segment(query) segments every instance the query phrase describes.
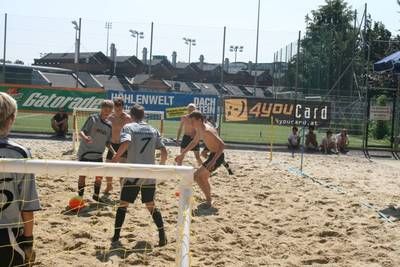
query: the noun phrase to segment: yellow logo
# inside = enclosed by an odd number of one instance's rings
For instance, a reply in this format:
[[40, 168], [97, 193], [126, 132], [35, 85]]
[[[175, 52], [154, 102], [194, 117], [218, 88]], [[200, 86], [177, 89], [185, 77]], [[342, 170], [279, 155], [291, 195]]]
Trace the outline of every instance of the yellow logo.
[[234, 122], [235, 121], [246, 121], [248, 120], [248, 116], [247, 99], [225, 99], [224, 103], [225, 105], [225, 120], [228, 121]]

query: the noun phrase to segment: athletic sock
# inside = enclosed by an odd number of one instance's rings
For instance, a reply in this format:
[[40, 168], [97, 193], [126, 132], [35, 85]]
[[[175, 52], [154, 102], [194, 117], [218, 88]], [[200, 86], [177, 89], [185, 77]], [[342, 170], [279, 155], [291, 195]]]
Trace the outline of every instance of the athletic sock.
[[81, 197], [83, 197], [84, 194], [85, 184], [78, 184], [78, 195]]
[[227, 163], [225, 160], [223, 164], [224, 166], [227, 170], [228, 171], [229, 175], [233, 175], [234, 174], [228, 163]]
[[153, 220], [157, 227], [159, 234], [159, 246], [163, 246], [167, 244], [167, 241], [164, 229], [163, 221], [162, 216], [159, 210], [158, 209], [154, 209], [152, 216]]
[[124, 222], [127, 209], [126, 207], [119, 207], [117, 210], [115, 224], [114, 235], [112, 239], [113, 242], [118, 241], [120, 237], [120, 234], [122, 226]]
[[94, 186], [94, 195], [99, 196], [100, 192], [101, 184], [101, 182], [95, 181]]

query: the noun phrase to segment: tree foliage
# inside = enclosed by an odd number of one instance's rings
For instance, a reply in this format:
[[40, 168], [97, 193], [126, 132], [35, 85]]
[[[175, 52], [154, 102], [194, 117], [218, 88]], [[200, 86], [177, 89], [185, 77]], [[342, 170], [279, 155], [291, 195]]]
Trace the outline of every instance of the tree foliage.
[[[293, 58], [289, 65], [289, 69], [287, 75], [287, 86], [294, 86], [296, 74], [296, 64], [298, 61], [299, 67], [299, 88], [303, 88], [304, 93], [312, 93], [311, 89], [317, 88], [327, 91], [333, 87], [332, 94], [345, 96], [351, 94], [354, 87], [354, 72], [360, 82], [363, 78], [365, 62], [367, 55], [364, 51], [365, 46], [363, 42], [367, 41], [370, 51], [370, 67], [373, 63], [395, 51], [400, 50], [400, 44], [395, 42], [388, 42], [388, 40], [400, 40], [399, 36], [393, 37], [391, 32], [380, 22], [373, 22], [370, 16], [367, 16], [366, 31], [359, 25], [354, 23], [355, 19], [355, 11], [343, 0], [325, 0], [325, 4], [314, 10], [305, 18], [306, 28], [306, 32], [300, 43], [300, 53]], [[358, 21], [360, 21], [362, 14], [358, 14]]]

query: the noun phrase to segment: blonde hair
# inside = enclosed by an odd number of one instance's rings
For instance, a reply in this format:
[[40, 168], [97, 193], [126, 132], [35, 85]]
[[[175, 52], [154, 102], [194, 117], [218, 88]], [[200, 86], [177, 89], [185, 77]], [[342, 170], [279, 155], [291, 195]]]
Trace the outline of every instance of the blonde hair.
[[106, 108], [111, 108], [111, 110], [114, 106], [114, 102], [111, 100], [104, 100], [100, 105], [100, 107], [101, 109]]
[[6, 93], [2, 92], [0, 92], [0, 136], [4, 136], [8, 134], [9, 130], [9, 128], [7, 124], [10, 118], [14, 118], [16, 117], [17, 109], [17, 104], [15, 100], [11, 96]]

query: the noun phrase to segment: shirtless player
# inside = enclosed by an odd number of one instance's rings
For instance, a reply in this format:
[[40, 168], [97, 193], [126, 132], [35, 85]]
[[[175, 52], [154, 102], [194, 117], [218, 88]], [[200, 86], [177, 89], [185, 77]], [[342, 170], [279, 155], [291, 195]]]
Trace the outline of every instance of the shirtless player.
[[[118, 97], [113, 100], [114, 104], [114, 110], [108, 119], [111, 123], [112, 127], [112, 131], [111, 144], [112, 149], [109, 149], [106, 158], [107, 162], [111, 162], [114, 155], [118, 150], [120, 146], [120, 136], [121, 130], [124, 126], [132, 121], [131, 116], [124, 111], [124, 102], [122, 98]], [[107, 186], [105, 190], [106, 195], [113, 189], [112, 184], [112, 177], [107, 177]], [[126, 162], [127, 153], [124, 153], [121, 158], [121, 162]]]
[[211, 208], [212, 204], [211, 193], [211, 188], [208, 180], [212, 172], [216, 170], [220, 166], [224, 163], [224, 151], [225, 145], [222, 139], [218, 135], [215, 129], [206, 122], [202, 114], [198, 111], [194, 111], [188, 116], [196, 133], [193, 139], [190, 143], [175, 159], [176, 162], [182, 162], [183, 159], [186, 153], [195, 147], [199, 142], [202, 139], [204, 143], [210, 152], [209, 157], [195, 173], [194, 178], [205, 195], [206, 199], [206, 206]]
[[[184, 134], [180, 145], [181, 149], [181, 153], [191, 142], [196, 134], [195, 131], [194, 126], [193, 128], [190, 118], [189, 120], [189, 116], [196, 108], [195, 104], [192, 103], [187, 106], [188, 114], [181, 117], [181, 122], [178, 130], [176, 142], [179, 144], [179, 141], [182, 130], [183, 129]], [[195, 156], [197, 162], [200, 167], [202, 163], [202, 161], [200, 155], [200, 147], [198, 142], [197, 141], [196, 145], [191, 148]], [[182, 164], [184, 157], [181, 157], [177, 163], [178, 165], [182, 165]]]

